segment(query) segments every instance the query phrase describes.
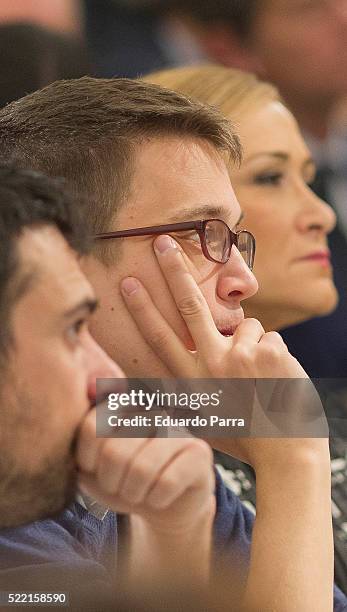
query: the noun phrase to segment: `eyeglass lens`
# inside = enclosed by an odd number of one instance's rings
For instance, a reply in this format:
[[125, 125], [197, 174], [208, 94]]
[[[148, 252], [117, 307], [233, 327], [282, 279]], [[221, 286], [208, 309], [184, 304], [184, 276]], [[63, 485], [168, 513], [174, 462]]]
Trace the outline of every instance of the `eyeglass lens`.
[[[231, 247], [231, 236], [229, 228], [224, 222], [217, 220], [212, 220], [207, 223], [205, 229], [205, 237], [206, 247], [210, 256], [212, 259], [221, 263], [226, 263], [229, 259]], [[254, 260], [254, 244], [253, 237], [246, 231], [242, 231], [238, 233], [238, 239], [237, 248], [248, 266], [252, 269]]]
[[211, 258], [221, 263], [225, 263], [229, 259], [230, 245], [230, 235], [228, 227], [221, 221], [214, 220], [208, 222], [205, 227], [205, 235], [206, 247]]
[[254, 246], [254, 242], [253, 238], [250, 233], [246, 231], [242, 231], [238, 233], [238, 242], [237, 246], [239, 251], [246, 263], [248, 267], [252, 270], [253, 268], [255, 252]]

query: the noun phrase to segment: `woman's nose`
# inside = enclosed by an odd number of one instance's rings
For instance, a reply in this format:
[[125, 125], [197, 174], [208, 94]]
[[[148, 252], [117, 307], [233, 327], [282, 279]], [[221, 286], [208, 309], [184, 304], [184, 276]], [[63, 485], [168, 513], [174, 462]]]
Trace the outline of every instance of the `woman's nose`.
[[308, 186], [305, 193], [305, 206], [302, 207], [302, 212], [298, 219], [298, 224], [300, 231], [310, 231], [315, 230], [328, 235], [334, 228], [336, 224], [336, 216], [331, 206], [318, 197]]

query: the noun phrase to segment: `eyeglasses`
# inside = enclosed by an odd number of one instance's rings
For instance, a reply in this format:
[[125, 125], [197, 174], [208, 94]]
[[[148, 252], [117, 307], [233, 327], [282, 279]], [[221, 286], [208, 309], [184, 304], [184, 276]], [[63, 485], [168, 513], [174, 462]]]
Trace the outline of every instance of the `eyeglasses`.
[[250, 232], [243, 230], [236, 233], [232, 232], [226, 223], [218, 219], [210, 219], [189, 222], [132, 229], [97, 234], [93, 237], [98, 240], [102, 240], [151, 235], [167, 234], [179, 232], [195, 231], [199, 236], [203, 254], [209, 260], [216, 263], [225, 264], [230, 257], [233, 244], [239, 251], [249, 268], [253, 269], [255, 253], [255, 238]]

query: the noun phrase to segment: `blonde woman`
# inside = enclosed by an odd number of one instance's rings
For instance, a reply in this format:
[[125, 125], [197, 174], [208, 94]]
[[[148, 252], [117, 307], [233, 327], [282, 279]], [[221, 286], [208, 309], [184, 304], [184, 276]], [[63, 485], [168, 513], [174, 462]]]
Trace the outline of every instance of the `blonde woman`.
[[150, 75], [146, 79], [170, 89], [178, 90], [205, 103], [216, 106], [236, 124], [244, 149], [243, 163], [239, 169], [231, 169], [232, 183], [244, 214], [240, 229], [244, 226], [256, 236], [257, 250], [254, 271], [259, 283], [258, 293], [244, 303], [246, 316], [259, 318], [267, 332], [294, 324], [314, 316], [328, 314], [336, 307], [337, 295], [333, 281], [326, 236], [335, 226], [335, 216], [331, 208], [317, 197], [309, 188], [315, 174], [315, 166], [293, 116], [281, 101], [278, 91], [271, 85], [260, 81], [252, 74], [211, 65], [169, 70]]
[[[331, 208], [309, 189], [315, 175], [315, 166], [294, 117], [282, 101], [276, 87], [259, 80], [252, 74], [214, 65], [203, 65], [166, 70], [148, 75], [146, 80], [183, 93], [218, 108], [236, 124], [244, 149], [243, 163], [240, 168], [231, 168], [232, 183], [244, 214], [240, 228], [245, 227], [256, 236], [257, 250], [254, 269], [259, 285], [259, 292], [244, 303], [245, 316], [259, 318], [266, 331], [279, 329], [331, 312], [337, 304], [337, 293], [334, 284], [326, 235], [334, 228], [335, 217]], [[331, 448], [333, 463], [333, 493], [336, 582], [347, 592], [347, 551], [345, 527], [347, 523], [347, 467], [345, 441], [332, 439]], [[255, 482], [251, 469], [233, 459], [218, 457], [225, 467], [232, 469], [224, 474], [233, 488], [247, 504], [255, 505]], [[228, 443], [219, 441], [219, 448], [228, 452]]]

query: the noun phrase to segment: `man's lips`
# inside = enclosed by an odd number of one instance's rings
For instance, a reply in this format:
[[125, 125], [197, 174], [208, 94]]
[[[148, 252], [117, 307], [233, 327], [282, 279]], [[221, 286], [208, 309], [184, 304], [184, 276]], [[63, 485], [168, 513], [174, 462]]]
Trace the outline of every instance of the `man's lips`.
[[[243, 311], [240, 312], [242, 313], [235, 321], [236, 317], [234, 317], [234, 323], [230, 324], [231, 323], [223, 324], [217, 324], [216, 322], [216, 327], [219, 333], [225, 337], [229, 337], [233, 336], [237, 328], [243, 320], [244, 316]], [[186, 338], [185, 343], [186, 347], [191, 351], [196, 351], [195, 345], [192, 339], [189, 342]]]
[[224, 337], [228, 337], [233, 336], [237, 328], [244, 319], [244, 313], [241, 307], [238, 311], [233, 313], [228, 322], [220, 322], [215, 324], [218, 330]]
[[238, 326], [233, 327], [220, 329], [218, 327], [218, 330], [223, 336], [228, 337], [233, 336], [237, 327]]

